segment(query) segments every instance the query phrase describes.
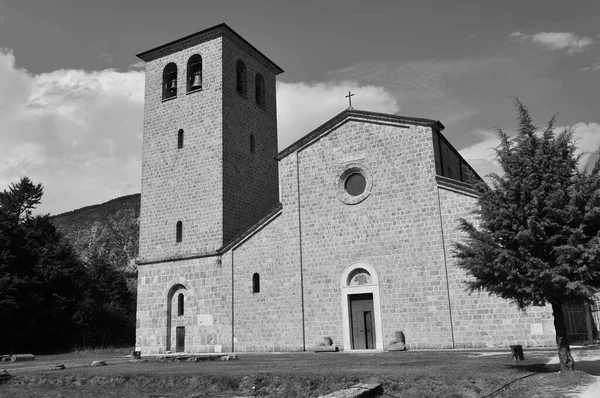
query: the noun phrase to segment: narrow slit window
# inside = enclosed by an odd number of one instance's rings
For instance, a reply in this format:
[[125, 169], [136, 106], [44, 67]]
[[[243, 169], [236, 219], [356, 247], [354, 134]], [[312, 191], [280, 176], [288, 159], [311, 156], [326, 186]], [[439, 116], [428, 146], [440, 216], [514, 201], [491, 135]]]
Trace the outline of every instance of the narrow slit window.
[[183, 129], [179, 129], [178, 134], [177, 141], [178, 145], [177, 143], [178, 150], [179, 149], [183, 148], [184, 142], [184, 131]]
[[250, 134], [250, 151], [251, 153], [255, 153], [255, 138], [254, 134]]
[[178, 221], [176, 225], [176, 241], [177, 243], [182, 242], [182, 222], [180, 221]]
[[184, 314], [184, 297], [183, 293], [180, 293], [178, 296], [178, 312], [177, 310], [178, 316], [183, 316]]
[[255, 79], [255, 96], [256, 104], [260, 107], [264, 109], [265, 107], [265, 84], [263, 76], [259, 73], [257, 73]]
[[237, 92], [245, 96], [247, 92], [247, 70], [246, 66], [242, 60], [238, 60], [236, 66], [236, 86]]
[[258, 273], [254, 273], [253, 276], [252, 282], [253, 294], [255, 293], [259, 293], [260, 291], [260, 277]]
[[174, 63], [170, 63], [165, 66], [163, 73], [163, 79], [162, 96], [163, 100], [169, 99], [177, 96], [177, 65]]

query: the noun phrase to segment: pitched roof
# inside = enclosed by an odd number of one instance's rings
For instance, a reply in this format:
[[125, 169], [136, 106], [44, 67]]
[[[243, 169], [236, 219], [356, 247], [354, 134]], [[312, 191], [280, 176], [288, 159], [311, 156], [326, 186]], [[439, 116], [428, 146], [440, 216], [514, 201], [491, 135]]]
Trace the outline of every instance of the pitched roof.
[[136, 56], [146, 62], [154, 60], [181, 50], [215, 38], [228, 34], [242, 43], [247, 46], [268, 64], [273, 70], [275, 74], [284, 73], [282, 69], [231, 28], [225, 22], [201, 31], [151, 49], [138, 54]]
[[321, 137], [325, 135], [334, 129], [349, 121], [363, 121], [372, 123], [392, 125], [403, 124], [420, 125], [434, 128], [440, 131], [444, 129], [443, 124], [436, 120], [395, 115], [366, 111], [352, 109], [348, 108], [281, 151], [277, 154], [276, 159], [281, 160], [290, 154], [311, 145]]

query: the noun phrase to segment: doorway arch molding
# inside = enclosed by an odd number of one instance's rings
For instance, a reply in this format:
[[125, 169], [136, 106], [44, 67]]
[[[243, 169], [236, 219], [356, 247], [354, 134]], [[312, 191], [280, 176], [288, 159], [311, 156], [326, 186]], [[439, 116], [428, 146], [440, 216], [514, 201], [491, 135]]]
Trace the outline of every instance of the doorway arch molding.
[[[166, 313], [166, 332], [164, 336], [164, 352], [173, 350], [172, 343], [172, 336], [173, 329], [177, 326], [184, 326], [188, 323], [185, 321], [189, 318], [191, 306], [188, 305], [190, 299], [194, 296], [193, 289], [185, 278], [180, 277], [172, 279], [163, 290], [163, 297], [166, 301], [165, 311]], [[180, 293], [184, 295], [184, 304], [187, 310], [181, 319], [173, 314], [173, 297]], [[179, 320], [174, 323], [174, 318]]]
[[[376, 342], [375, 346], [376, 350], [384, 350], [383, 335], [383, 327], [382, 322], [378, 272], [374, 267], [367, 263], [363, 262], [354, 262], [346, 267], [342, 273], [340, 279], [343, 329], [343, 344], [344, 350], [352, 350], [352, 343], [350, 323], [351, 321], [349, 303], [349, 296], [356, 294], [372, 294], [373, 298], [373, 307], [375, 326], [375, 338]], [[363, 269], [370, 275], [370, 281], [362, 285], [350, 285], [350, 275], [354, 272]]]

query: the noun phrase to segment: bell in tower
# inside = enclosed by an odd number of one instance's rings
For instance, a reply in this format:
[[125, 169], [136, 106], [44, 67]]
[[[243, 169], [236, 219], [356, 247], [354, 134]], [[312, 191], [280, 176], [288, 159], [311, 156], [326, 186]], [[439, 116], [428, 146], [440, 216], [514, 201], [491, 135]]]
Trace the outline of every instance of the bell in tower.
[[193, 91], [202, 89], [202, 58], [199, 54], [195, 54], [188, 60], [187, 71], [187, 91]]
[[194, 90], [198, 89], [202, 87], [202, 77], [200, 73], [198, 71], [194, 76], [193, 82], [191, 86], [191, 89]]

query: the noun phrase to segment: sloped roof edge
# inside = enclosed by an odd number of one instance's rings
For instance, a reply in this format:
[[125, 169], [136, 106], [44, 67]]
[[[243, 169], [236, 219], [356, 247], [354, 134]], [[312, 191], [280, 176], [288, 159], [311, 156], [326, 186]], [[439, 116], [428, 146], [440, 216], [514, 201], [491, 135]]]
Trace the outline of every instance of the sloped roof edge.
[[222, 23], [212, 27], [170, 42], [135, 55], [139, 58], [146, 62], [153, 60], [198, 43], [208, 38], [222, 36], [225, 31], [230, 33], [254, 51], [274, 68], [275, 73], [278, 74], [285, 72], [279, 66], [272, 61], [245, 39], [226, 24]]
[[436, 120], [387, 114], [375, 112], [351, 109], [346, 109], [334, 117], [278, 153], [275, 158], [281, 160], [296, 151], [312, 144], [321, 136], [325, 134], [340, 124], [352, 119], [375, 123], [408, 124], [426, 126], [434, 128], [440, 131], [445, 128], [443, 124]]

